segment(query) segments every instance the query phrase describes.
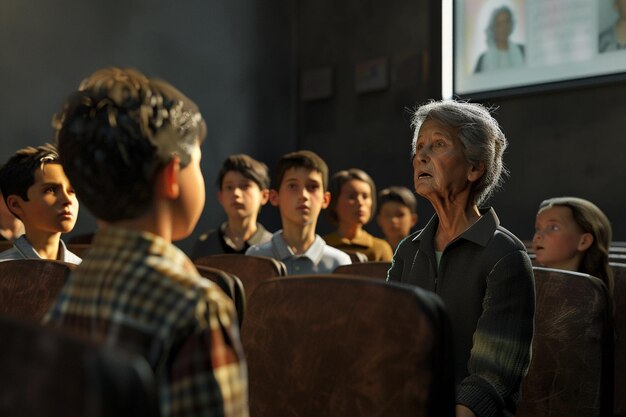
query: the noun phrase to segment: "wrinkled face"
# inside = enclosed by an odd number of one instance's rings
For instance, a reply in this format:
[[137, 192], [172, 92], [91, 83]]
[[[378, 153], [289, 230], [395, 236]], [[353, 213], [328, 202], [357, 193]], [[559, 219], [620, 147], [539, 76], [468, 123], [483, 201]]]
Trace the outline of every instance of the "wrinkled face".
[[388, 241], [393, 241], [400, 240], [409, 235], [412, 227], [417, 223], [417, 215], [411, 212], [407, 206], [397, 201], [388, 201], [381, 206], [377, 217], [377, 221]]
[[370, 220], [372, 207], [372, 191], [370, 186], [367, 182], [359, 180], [350, 180], [343, 184], [337, 198], [335, 209], [339, 223], [344, 225], [351, 226], [359, 224], [364, 225]]
[[459, 193], [468, 190], [471, 186], [473, 181], [477, 181], [482, 174], [474, 174], [471, 165], [464, 155], [463, 146], [457, 136], [456, 130], [448, 127], [435, 120], [426, 120], [420, 127], [416, 143], [416, 153], [413, 160], [415, 191], [421, 196], [426, 198], [430, 201], [443, 199], [450, 200]]
[[60, 164], [50, 163], [43, 165], [41, 169], [36, 170], [34, 174], [34, 183], [27, 191], [28, 201], [24, 201], [20, 196], [14, 195], [10, 196], [8, 201], [11, 208], [20, 218], [25, 226], [27, 235], [40, 232], [53, 233], [65, 233], [72, 230], [77, 219], [79, 205], [74, 191]]
[[270, 201], [274, 206], [278, 206], [281, 216], [283, 227], [290, 225], [298, 227], [309, 225], [315, 225], [318, 217], [321, 210], [327, 207], [330, 201], [330, 194], [324, 191], [322, 175], [319, 171], [312, 170], [307, 168], [289, 168], [285, 172], [278, 191], [274, 190], [270, 190]]
[[501, 41], [507, 41], [508, 37], [511, 32], [512, 26], [511, 17], [508, 12], [502, 11], [495, 16], [493, 24], [493, 31], [496, 42]]
[[195, 227], [198, 221], [203, 209], [205, 201], [205, 188], [203, 175], [200, 168], [201, 152], [198, 142], [194, 146], [189, 164], [179, 172], [179, 181], [180, 193], [176, 205], [176, 209], [174, 219], [174, 226], [172, 232], [172, 240], [178, 240], [189, 236]]
[[221, 185], [221, 189], [218, 193], [218, 200], [224, 209], [229, 219], [239, 219], [248, 218], [252, 216], [256, 218], [261, 206], [267, 202], [269, 190], [261, 190], [257, 183], [237, 171], [230, 171], [225, 174]]
[[[548, 267], [568, 269], [564, 267], [573, 261], [581, 252], [581, 238], [585, 234], [576, 223], [570, 208], [563, 206], [554, 206], [542, 210], [537, 214], [535, 226], [535, 232], [532, 244], [536, 257], [537, 262], [544, 266]], [[577, 264], [573, 269], [577, 269]]]

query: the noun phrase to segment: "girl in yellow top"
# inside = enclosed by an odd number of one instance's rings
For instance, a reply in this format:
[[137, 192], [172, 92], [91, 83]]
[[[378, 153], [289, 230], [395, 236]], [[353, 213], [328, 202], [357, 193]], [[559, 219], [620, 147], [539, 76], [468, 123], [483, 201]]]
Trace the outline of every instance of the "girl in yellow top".
[[340, 171], [334, 174], [330, 181], [329, 188], [332, 197], [328, 211], [331, 222], [336, 225], [337, 230], [323, 237], [327, 244], [342, 250], [357, 251], [365, 254], [370, 261], [391, 261], [393, 253], [389, 244], [382, 239], [376, 238], [364, 230], [363, 226], [371, 220], [375, 211], [375, 204], [374, 197], [376, 193], [375, 185], [371, 177], [361, 169], [352, 169]]

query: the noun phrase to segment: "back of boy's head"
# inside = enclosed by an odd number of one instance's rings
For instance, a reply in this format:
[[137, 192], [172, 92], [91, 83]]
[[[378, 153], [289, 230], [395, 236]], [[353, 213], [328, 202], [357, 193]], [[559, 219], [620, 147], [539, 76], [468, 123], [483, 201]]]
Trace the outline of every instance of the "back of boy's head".
[[331, 201], [327, 211], [327, 215], [332, 224], [338, 224], [339, 221], [336, 210], [338, 199], [344, 184], [352, 180], [357, 180], [367, 183], [370, 187], [372, 203], [371, 212], [368, 222], [372, 219], [377, 209], [377, 206], [375, 198], [376, 194], [376, 188], [373, 179], [363, 170], [355, 168], [336, 172], [332, 177], [330, 181], [329, 190], [331, 194]]
[[281, 157], [276, 164], [272, 180], [272, 189], [279, 190], [286, 171], [292, 168], [303, 168], [316, 171], [320, 173], [322, 177], [322, 183], [324, 192], [328, 189], [328, 167], [324, 160], [320, 156], [313, 152], [308, 150], [302, 150], [286, 154]]
[[0, 169], [0, 189], [5, 202], [10, 195], [16, 195], [20, 197], [25, 201], [28, 201], [28, 189], [35, 183], [35, 172], [40, 169], [46, 164], [60, 164], [59, 155], [55, 146], [51, 144], [46, 144], [36, 147], [28, 147], [17, 151]]
[[391, 186], [380, 191], [378, 195], [378, 207], [377, 214], [379, 214], [383, 205], [388, 202], [397, 202], [407, 207], [411, 213], [417, 213], [417, 201], [415, 195], [408, 188], [399, 186]]
[[159, 171], [177, 156], [183, 169], [189, 162], [196, 142], [203, 140], [206, 133], [206, 125], [195, 103], [167, 82], [147, 77], [136, 70], [111, 67], [99, 70], [83, 81], [78, 90], [68, 97], [61, 112], [54, 120], [61, 162], [67, 175], [84, 204], [100, 219], [109, 222], [135, 218], [145, 213], [151, 206], [155, 178]]
[[225, 159], [218, 174], [217, 184], [220, 191], [222, 188], [224, 178], [228, 172], [234, 171], [239, 173], [248, 179], [255, 182], [261, 190], [269, 188], [270, 184], [269, 172], [267, 165], [245, 154], [234, 154], [236, 155], [231, 155]]

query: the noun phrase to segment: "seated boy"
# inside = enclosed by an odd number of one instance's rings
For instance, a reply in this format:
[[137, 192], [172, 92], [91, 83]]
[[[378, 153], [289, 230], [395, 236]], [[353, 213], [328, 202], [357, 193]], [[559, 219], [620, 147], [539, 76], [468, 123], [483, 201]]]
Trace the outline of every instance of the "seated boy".
[[65, 174], [60, 162], [57, 150], [53, 145], [46, 144], [38, 147], [30, 147], [19, 150], [4, 165], [0, 170], [0, 186], [7, 208], [24, 224], [25, 234], [14, 241], [12, 248], [0, 253], [0, 260], [23, 259], [47, 259], [63, 261], [69, 263], [80, 264], [81, 258], [69, 251], [60, 237], [62, 233], [70, 232], [74, 227], [77, 217], [79, 205], [73, 188]]
[[407, 187], [394, 186], [381, 190], [378, 196], [378, 207], [376, 219], [378, 224], [381, 228], [386, 239], [394, 251], [397, 247], [401, 240], [408, 236], [418, 220], [417, 211], [417, 201], [414, 194]]
[[191, 261], [171, 241], [187, 237], [196, 225], [205, 201], [204, 181], [200, 168], [201, 144], [207, 128], [195, 104], [166, 81], [148, 78], [136, 70], [109, 68], [97, 71], [80, 84], [79, 90], [68, 98], [62, 112], [55, 120], [61, 161], [83, 202], [101, 222], [91, 247], [82, 264], [70, 274], [68, 282], [43, 322], [145, 355], [155, 374], [162, 416], [214, 415], [219, 416], [247, 416], [247, 376], [234, 305], [212, 282], [201, 278]]
[[270, 241], [260, 245], [251, 246], [245, 254], [272, 257], [284, 262], [290, 275], [302, 274], [330, 273], [338, 266], [351, 263], [349, 255], [328, 245], [315, 231], [320, 212], [327, 207], [330, 201], [330, 193], [326, 191], [328, 183], [328, 169], [326, 163], [315, 153], [304, 150], [283, 155], [277, 163], [270, 192], [270, 203], [279, 208], [283, 229], [275, 233]]
[[226, 253], [244, 253], [252, 245], [264, 243], [270, 240], [272, 235], [257, 220], [258, 213], [263, 205], [268, 201], [270, 180], [267, 166], [245, 154], [230, 155], [223, 163], [218, 175], [217, 185], [219, 189], [217, 197], [227, 216], [227, 221], [223, 223], [218, 230], [212, 230], [200, 236], [194, 245], [191, 256], [194, 260], [207, 255]]

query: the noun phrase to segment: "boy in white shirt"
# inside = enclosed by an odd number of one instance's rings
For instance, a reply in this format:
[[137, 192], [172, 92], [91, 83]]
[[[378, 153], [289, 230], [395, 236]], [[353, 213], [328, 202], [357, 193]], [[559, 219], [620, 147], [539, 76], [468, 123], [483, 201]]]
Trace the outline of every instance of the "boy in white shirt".
[[322, 238], [316, 234], [316, 225], [320, 212], [328, 206], [331, 196], [327, 190], [328, 180], [328, 168], [324, 160], [312, 151], [303, 150], [284, 155], [278, 162], [274, 171], [273, 183], [270, 192], [270, 203], [279, 208], [283, 229], [274, 234], [270, 242], [253, 246], [247, 250], [246, 255], [268, 256], [283, 261], [290, 275], [303, 274], [330, 273], [338, 266], [351, 263], [349, 255], [326, 244]]

